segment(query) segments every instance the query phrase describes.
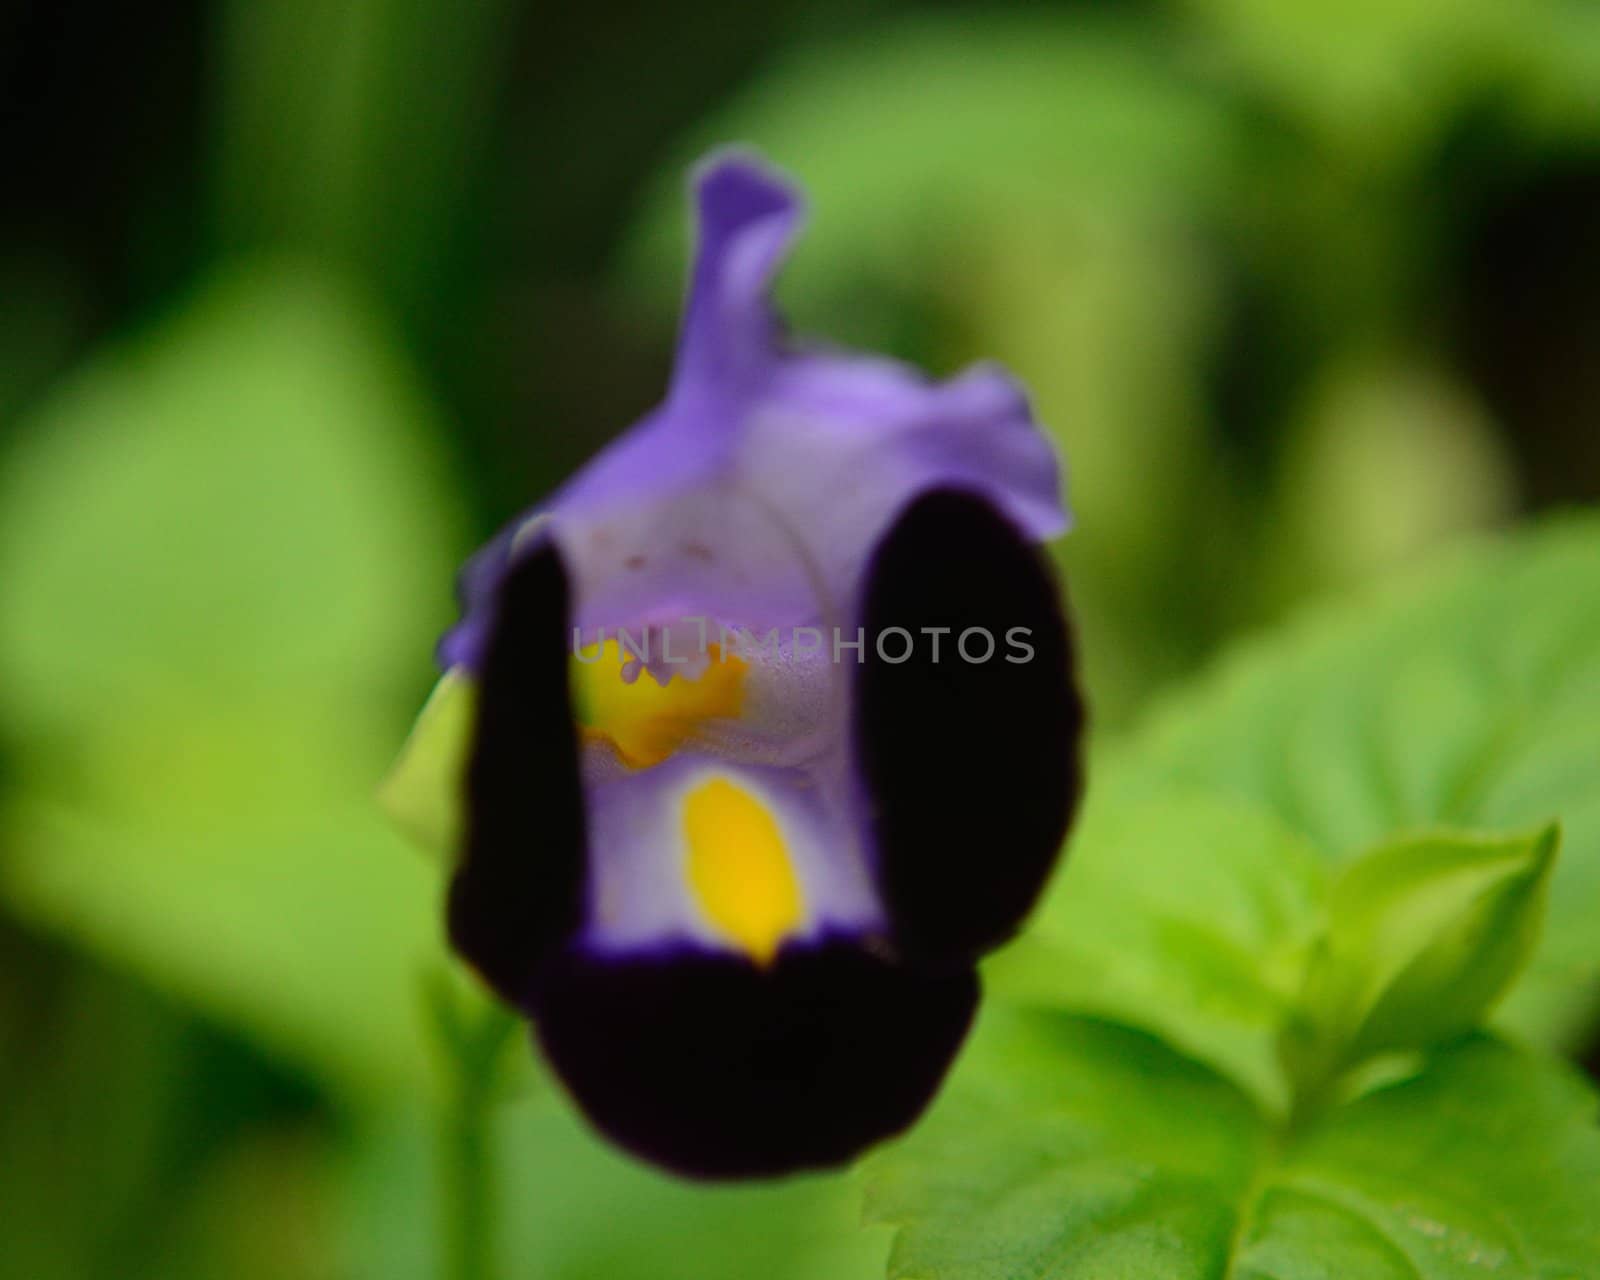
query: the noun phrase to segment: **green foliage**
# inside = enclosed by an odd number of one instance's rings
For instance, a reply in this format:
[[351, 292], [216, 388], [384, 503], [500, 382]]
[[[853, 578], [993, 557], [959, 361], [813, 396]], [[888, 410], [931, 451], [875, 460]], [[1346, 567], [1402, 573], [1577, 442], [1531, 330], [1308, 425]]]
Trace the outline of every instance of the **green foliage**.
[[1287, 1105], [1276, 1058], [1276, 1035], [1298, 991], [1305, 954], [1315, 938], [1328, 871], [1308, 846], [1269, 814], [1197, 791], [1150, 789], [1116, 769], [1094, 774], [1087, 808], [1073, 841], [1065, 871], [1019, 941], [985, 968], [988, 990], [1013, 1001], [1068, 1008], [1145, 1028], [1239, 1082], [1268, 1105]]
[[1368, 854], [1346, 867], [1331, 890], [1326, 927], [1309, 957], [1303, 987], [1284, 1040], [1285, 1064], [1302, 1089], [1313, 1088], [1340, 1070], [1385, 1050], [1424, 1049], [1471, 1032], [1522, 968], [1536, 943], [1548, 881], [1560, 839], [1555, 827], [1525, 836], [1503, 839], [1437, 835], [1403, 839]]
[[[1063, 548], [1100, 733], [1239, 625], [1514, 510], [1521, 449], [1583, 460], [1582, 337], [1515, 345], [1489, 374], [1451, 346], [1487, 219], [1509, 210], [1559, 234], [1574, 194], [1543, 189], [1546, 172], [1590, 174], [1600, 67], [1600, 7], [1571, 0], [1186, 0], [1120, 12], [741, 10], [691, 22], [667, 10], [607, 29], [599, 61], [587, 20], [425, 0], [227, 0], [186, 15], [204, 52], [206, 115], [115, 158], [130, 197], [0, 249], [0, 413], [46, 395], [0, 453], [0, 905], [26, 924], [21, 962], [0, 977], [0, 1033], [23, 1006], [50, 1010], [49, 1026], [0, 1049], [0, 1077], [26, 1105], [1, 1109], [0, 1262], [34, 1278], [153, 1275], [435, 1275], [447, 1231], [418, 1084], [430, 1068], [417, 979], [437, 966], [439, 866], [416, 856], [373, 813], [372, 797], [418, 695], [459, 553], [453, 492], [431, 441], [461, 435], [432, 409], [419, 369], [468, 412], [481, 477], [548, 469], [614, 427], [605, 406], [648, 402], [635, 344], [663, 349], [682, 284], [682, 166], [711, 143], [754, 141], [809, 186], [816, 228], [783, 287], [801, 328], [897, 351], [938, 369], [992, 355], [1020, 373], [1070, 462], [1079, 532]], [[903, 1277], [1198, 1276], [1281, 1280], [1600, 1275], [1593, 1092], [1552, 1062], [1473, 1032], [1485, 1016], [1546, 1048], [1583, 1044], [1600, 1015], [1600, 525], [1592, 516], [1522, 536], [1251, 648], [1101, 757], [1069, 867], [1020, 943], [986, 968], [994, 1009], [930, 1124], [873, 1169], [875, 1215], [904, 1225], [892, 1269]], [[609, 1151], [548, 1094], [504, 1107], [493, 1126], [506, 1273], [549, 1280], [793, 1280], [881, 1275], [888, 1232], [856, 1232], [853, 1177], [712, 1190], [669, 1181]], [[256, 1119], [214, 1159], [191, 1154], [197, 1113], [239, 1106], [240, 1085], [181, 1038], [192, 1007], [361, 1111], [336, 1134]], [[447, 681], [384, 793], [424, 842], [448, 846], [469, 689]], [[48, 990], [31, 967], [36, 932], [64, 939], [178, 998], [147, 1028], [125, 991]], [[663, 327], [611, 306], [594, 274], [633, 171], [672, 138], [627, 265]], [[138, 316], [190, 264], [265, 245], [318, 256], [219, 276], [151, 328]], [[88, 77], [84, 112], [40, 113], [34, 151], [108, 163], [73, 130], [108, 109]], [[1541, 389], [1536, 403], [1484, 404], [1519, 369]], [[112, 326], [109, 346], [50, 388], [74, 346]], [[21, 168], [19, 228], [56, 202]], [[331, 272], [358, 272], [394, 313], [382, 317]], [[175, 60], [148, 102], [193, 94]], [[389, 334], [396, 318], [422, 347], [413, 366]], [[349, 1256], [321, 1253], [331, 1220]]]
[[1479, 1036], [1436, 1054], [1419, 1074], [1323, 1111], [1296, 1130], [1269, 1123], [1231, 1084], [1145, 1035], [1113, 1025], [1059, 1014], [989, 1015], [946, 1098], [913, 1139], [869, 1167], [869, 1217], [901, 1225], [888, 1272], [896, 1280], [1122, 1279], [1229, 1280], [1464, 1280], [1489, 1274], [1520, 1277], [1590, 1276], [1600, 1264], [1600, 1141], [1593, 1095], [1567, 1069]]
[[1430, 575], [1398, 582], [1386, 595], [1307, 616], [1295, 629], [1237, 652], [1219, 673], [1162, 709], [1136, 745], [1141, 767], [1166, 780], [1262, 806], [1336, 862], [1403, 832], [1430, 829], [1520, 831], [1558, 820], [1563, 828], [1563, 853], [1550, 879], [1548, 924], [1527, 976], [1503, 1010], [1504, 1024], [1553, 1044], [1572, 1045], [1586, 1034], [1600, 999], [1600, 954], [1593, 925], [1600, 889], [1600, 595], [1587, 586], [1600, 580], [1600, 518], [1586, 514], [1481, 545]]
[[319, 276], [284, 265], [223, 278], [155, 330], [94, 362], [42, 407], [0, 473], [0, 677], [8, 692], [0, 732], [16, 750], [16, 775], [0, 801], [5, 847], [0, 887], [10, 908], [133, 967], [253, 1035], [286, 1058], [324, 1068], [338, 1081], [389, 1084], [418, 1081], [428, 1068], [418, 1015], [417, 974], [437, 956], [436, 872], [386, 829], [370, 801], [399, 730], [390, 708], [415, 677], [442, 618], [456, 545], [449, 501], [431, 476], [438, 465], [421, 440], [431, 412], [358, 299]]
[[[1536, 953], [1575, 1018], [1600, 960], [1591, 929], [1600, 857], [1593, 782], [1600, 752], [1600, 610], [1578, 584], [1600, 580], [1600, 521], [1588, 517], [1483, 548], [1433, 580], [1263, 644], [1101, 762], [1069, 862], [1025, 938], [987, 969], [991, 990], [1013, 1009], [989, 1017], [948, 1098], [922, 1131], [877, 1164], [870, 1204], [877, 1219], [902, 1224], [890, 1275], [923, 1280], [1017, 1276], [1422, 1277], [1588, 1275], [1600, 1270], [1600, 1143], [1593, 1091], [1563, 1066], [1475, 1030]], [[1441, 830], [1467, 821], [1521, 823], [1524, 834], [1497, 836]], [[1558, 935], [1538, 945], [1547, 900]], [[1557, 818], [1574, 833], [1559, 863]]]
[[1426, 143], [1464, 97], [1491, 81], [1540, 123], [1593, 128], [1592, 102], [1587, 99], [1585, 69], [1594, 67], [1597, 35], [1589, 6], [1537, 0], [1511, 7], [1491, 0], [1385, 0], [1353, 5], [1317, 0], [1282, 5], [1270, 0], [1188, 0], [1187, 6], [1236, 77], [1271, 98], [1323, 142], [1360, 154], [1379, 166], [1391, 165]]
[[419, 846], [447, 857], [454, 856], [461, 835], [463, 770], [476, 702], [476, 688], [468, 674], [458, 669], [444, 674], [428, 699], [399, 756], [382, 785], [378, 798], [390, 820]]
[[[492, 1132], [500, 1275], [526, 1280], [594, 1280], [598, 1277], [670, 1280], [882, 1280], [889, 1232], [860, 1230], [861, 1183], [857, 1174], [796, 1178], [777, 1183], [716, 1185], [683, 1182], [652, 1170], [599, 1142], [566, 1103], [549, 1094], [512, 1099], [498, 1107]], [[439, 1186], [431, 1171], [433, 1136], [424, 1116], [410, 1109], [394, 1112], [349, 1155], [349, 1246], [359, 1274], [390, 1280], [431, 1280], [441, 1274]], [[527, 1050], [520, 1036], [509, 1056]]]
[[462, 179], [487, 132], [514, 11], [502, 0], [490, 0], [464, 7], [437, 0], [359, 0], [335, 7], [313, 0], [285, 0], [265, 7], [245, 0], [224, 0], [213, 7], [221, 92], [212, 124], [217, 135], [214, 212], [219, 240], [230, 250], [270, 248], [314, 252], [346, 269], [361, 268], [391, 299], [409, 307], [440, 293], [439, 265], [449, 259], [449, 242], [469, 187]]
[[675, 300], [684, 253], [683, 171], [711, 146], [752, 143], [805, 183], [815, 226], [784, 287], [804, 316], [815, 302], [858, 294], [862, 272], [914, 289], [927, 280], [931, 253], [951, 247], [941, 239], [979, 219], [1004, 226], [1019, 212], [1089, 209], [1126, 215], [1214, 192], [1232, 152], [1226, 113], [1113, 21], [1090, 24], [1044, 13], [1007, 16], [922, 18], [846, 45], [825, 45], [795, 54], [684, 139], [651, 203], [631, 255], [633, 270], [664, 301]]
[[[183, 1087], [189, 1059], [181, 1022], [150, 1000], [130, 1000], [124, 986], [101, 972], [58, 975], [57, 994], [69, 1000], [75, 1016], [29, 1026], [23, 1010], [0, 1001], [0, 1090], [9, 1102], [0, 1111], [0, 1272], [33, 1280], [75, 1280], [96, 1273], [96, 1264], [115, 1256], [128, 1274], [135, 1274], [139, 1224], [150, 1217], [156, 1201], [179, 1199], [186, 1170], [179, 1162], [191, 1153], [171, 1151], [167, 1135], [174, 1123], [195, 1110]], [[22, 953], [0, 934], [0, 960], [13, 966]]]

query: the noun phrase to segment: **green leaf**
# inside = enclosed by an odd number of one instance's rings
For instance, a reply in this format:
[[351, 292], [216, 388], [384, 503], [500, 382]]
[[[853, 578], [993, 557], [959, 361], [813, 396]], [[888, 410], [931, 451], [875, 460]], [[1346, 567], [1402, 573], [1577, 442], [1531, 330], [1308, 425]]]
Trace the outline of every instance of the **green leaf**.
[[222, 0], [212, 11], [215, 109], [206, 116], [213, 129], [215, 204], [218, 238], [229, 250], [292, 247], [367, 273], [370, 279], [414, 306], [448, 287], [452, 276], [439, 270], [475, 184], [463, 180], [491, 134], [509, 52], [515, 10], [504, 0], [488, 0], [465, 7], [439, 0], [366, 0], [333, 8], [316, 0], [284, 0], [266, 7], [243, 0]]
[[450, 856], [457, 850], [462, 831], [461, 799], [468, 742], [475, 710], [476, 688], [467, 672], [456, 668], [441, 678], [424, 707], [397, 760], [379, 790], [379, 800], [385, 812], [402, 832], [428, 851]]
[[1437, 834], [1402, 839], [1381, 847], [1346, 867], [1332, 888], [1327, 929], [1311, 956], [1297, 1013], [1287, 1028], [1284, 1051], [1292, 1073], [1304, 1083], [1319, 1082], [1377, 1052], [1425, 1048], [1472, 1031], [1520, 972], [1537, 941], [1549, 879], [1559, 844], [1559, 828], [1508, 838]]
[[1296, 625], [1234, 653], [1218, 672], [1168, 703], [1127, 748], [1144, 773], [1267, 808], [1332, 861], [1344, 861], [1404, 830], [1516, 831], [1561, 822], [1563, 853], [1551, 876], [1547, 925], [1528, 972], [1502, 1008], [1502, 1023], [1549, 1044], [1580, 1044], [1600, 1006], [1600, 939], [1592, 925], [1600, 900], [1600, 594], [1584, 586], [1600, 580], [1600, 517], [1581, 514], [1484, 543], [1370, 598], [1313, 612]]
[[0, 475], [0, 680], [7, 691], [0, 731], [14, 768], [0, 797], [0, 891], [10, 909], [139, 972], [287, 1057], [354, 1087], [414, 1085], [429, 1073], [417, 977], [439, 961], [438, 873], [385, 827], [372, 800], [437, 631], [447, 619], [457, 524], [428, 439], [433, 411], [360, 297], [318, 274], [280, 262], [222, 276], [152, 331], [93, 360], [26, 424]]
[[[495, 1114], [492, 1134], [503, 1275], [510, 1280], [595, 1280], [602, 1277], [695, 1280], [882, 1280], [889, 1233], [860, 1225], [861, 1180], [854, 1174], [796, 1177], [777, 1182], [730, 1184], [691, 1183], [656, 1172], [610, 1147], [590, 1132], [569, 1106], [549, 1094], [504, 1105]], [[378, 1280], [432, 1280], [442, 1273], [436, 1254], [438, 1205], [433, 1127], [419, 1108], [395, 1108], [362, 1134], [348, 1167], [351, 1211], [341, 1219], [349, 1236], [353, 1275]]]
[[1435, 140], [1473, 95], [1494, 91], [1504, 108], [1533, 113], [1537, 124], [1564, 124], [1592, 137], [1593, 31], [1589, 6], [1557, 3], [1499, 4], [1492, 0], [1395, 0], [1354, 6], [1329, 0], [1306, 0], [1289, 5], [1269, 0], [1192, 0], [1193, 18], [1232, 77], [1321, 132], [1331, 143], [1382, 164], [1414, 159], [1419, 146]]
[[1105, 1022], [1059, 1016], [998, 1017], [988, 1012], [946, 1098], [910, 1140], [868, 1165], [867, 1220], [901, 1225], [888, 1274], [921, 1280], [1011, 1280], [1015, 1276], [1062, 1277], [1216, 1275], [1214, 1260], [1226, 1255], [1236, 1212], [1270, 1133], [1247, 1098], [1230, 1084], [1149, 1037]]
[[1600, 1140], [1592, 1091], [1564, 1069], [1482, 1037], [1443, 1050], [1417, 1075], [1326, 1111], [1300, 1131], [1275, 1127], [1227, 1082], [1148, 1037], [1113, 1025], [1059, 1015], [989, 1016], [947, 1096], [916, 1135], [869, 1166], [868, 1217], [900, 1226], [888, 1273], [898, 1280], [1097, 1280], [1248, 1280], [1465, 1280], [1491, 1274], [1522, 1280], [1595, 1274], [1600, 1266]]
[[1276, 1053], [1277, 1034], [1298, 993], [1305, 955], [1321, 922], [1327, 870], [1311, 849], [1267, 812], [1206, 793], [1142, 788], [1126, 770], [1098, 772], [1063, 873], [1020, 940], [985, 968], [986, 986], [998, 998], [1108, 1017], [1151, 1031], [1243, 1085], [1268, 1106], [1287, 1104]]

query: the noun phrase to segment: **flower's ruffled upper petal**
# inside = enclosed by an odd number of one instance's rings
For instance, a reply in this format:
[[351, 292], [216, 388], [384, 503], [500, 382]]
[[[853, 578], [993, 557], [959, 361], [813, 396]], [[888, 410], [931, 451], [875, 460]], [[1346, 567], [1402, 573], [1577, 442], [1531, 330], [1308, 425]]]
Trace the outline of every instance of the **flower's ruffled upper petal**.
[[689, 614], [759, 627], [808, 624], [845, 628], [865, 558], [898, 513], [921, 492], [942, 486], [980, 493], [1033, 540], [1050, 537], [1065, 528], [1056, 458], [1015, 382], [998, 370], [984, 365], [939, 384], [888, 360], [814, 352], [781, 357], [756, 393], [740, 398], [737, 426], [706, 445], [666, 446], [691, 434], [673, 426], [678, 408], [605, 454], [546, 509], [578, 584], [576, 620], [585, 631]]
[[993, 363], [976, 364], [944, 382], [930, 379], [913, 367], [885, 358], [817, 349], [790, 354], [776, 374], [772, 399], [794, 415], [839, 422], [840, 429], [875, 438], [878, 465], [889, 465], [892, 452], [903, 452], [905, 462], [938, 470], [950, 480], [989, 493], [997, 506], [1034, 540], [1049, 540], [1068, 530], [1070, 521], [1062, 502], [1063, 478], [1054, 449], [1035, 421], [1026, 392], [1009, 373]]
[[[1066, 528], [1057, 461], [1020, 388], [999, 369], [981, 365], [940, 383], [894, 360], [785, 344], [771, 308], [769, 288], [801, 224], [798, 194], [752, 158], [736, 154], [712, 160], [697, 176], [698, 249], [676, 375], [667, 402], [597, 456], [531, 519], [549, 519], [574, 578], [576, 623], [586, 631], [692, 614], [747, 626], [811, 624], [845, 626], [864, 558], [898, 512], [924, 489], [955, 486], [983, 494], [1019, 528], [1039, 540]], [[496, 581], [516, 552], [526, 516], [474, 560], [462, 582], [466, 617], [441, 646], [445, 663], [476, 667]]]
[[872, 558], [864, 592], [863, 616], [870, 635], [900, 627], [917, 636], [930, 627], [943, 629], [943, 655], [935, 662], [926, 643], [911, 662], [889, 663], [870, 648], [856, 678], [852, 731], [864, 791], [871, 797], [873, 862], [898, 951], [919, 962], [967, 963], [1008, 939], [1032, 907], [1059, 855], [1079, 795], [1084, 708], [1074, 682], [1074, 652], [1052, 573], [1026, 535], [982, 497], [956, 489], [926, 493], [899, 518]]
[[812, 353], [787, 359], [775, 374], [768, 397], [751, 409], [733, 466], [742, 486], [758, 494], [804, 544], [814, 574], [834, 602], [853, 601], [866, 558], [898, 513], [920, 493], [936, 488], [958, 488], [981, 494], [1029, 537], [1038, 541], [1061, 532], [1067, 523], [1060, 502], [1060, 476], [1053, 448], [1037, 427], [1021, 389], [999, 369], [981, 365], [944, 382], [930, 382], [915, 371], [890, 361], [837, 354]]

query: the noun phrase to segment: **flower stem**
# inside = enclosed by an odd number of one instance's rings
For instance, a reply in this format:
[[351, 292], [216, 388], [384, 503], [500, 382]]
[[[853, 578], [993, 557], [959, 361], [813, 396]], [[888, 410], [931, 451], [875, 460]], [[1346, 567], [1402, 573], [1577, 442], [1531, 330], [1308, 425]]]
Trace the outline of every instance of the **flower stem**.
[[499, 1270], [495, 1256], [498, 1222], [497, 1172], [492, 1144], [491, 1123], [500, 1053], [516, 1023], [497, 1007], [480, 1006], [468, 1014], [450, 989], [443, 985], [434, 992], [435, 1023], [444, 1046], [448, 1077], [439, 1135], [442, 1242], [441, 1246], [442, 1280], [497, 1280]]

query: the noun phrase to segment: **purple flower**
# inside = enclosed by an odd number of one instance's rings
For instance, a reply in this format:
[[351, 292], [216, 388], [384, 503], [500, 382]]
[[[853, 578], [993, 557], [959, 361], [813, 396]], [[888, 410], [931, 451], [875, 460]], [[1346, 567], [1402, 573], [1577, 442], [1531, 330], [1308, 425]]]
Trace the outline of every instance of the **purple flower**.
[[440, 645], [444, 665], [476, 682], [479, 701], [467, 768], [465, 846], [448, 898], [451, 941], [501, 996], [529, 1015], [547, 1058], [592, 1122], [623, 1147], [684, 1174], [713, 1177], [764, 1175], [837, 1164], [912, 1122], [936, 1090], [967, 1029], [979, 994], [975, 961], [1015, 932], [1051, 871], [1077, 801], [1082, 713], [1057, 585], [1036, 544], [1065, 529], [1056, 461], [1019, 388], [1000, 370], [981, 366], [940, 384], [886, 359], [787, 344], [768, 293], [803, 219], [798, 194], [752, 157], [724, 154], [704, 165], [694, 183], [700, 240], [675, 373], [664, 403], [472, 560], [463, 576], [464, 617]]

